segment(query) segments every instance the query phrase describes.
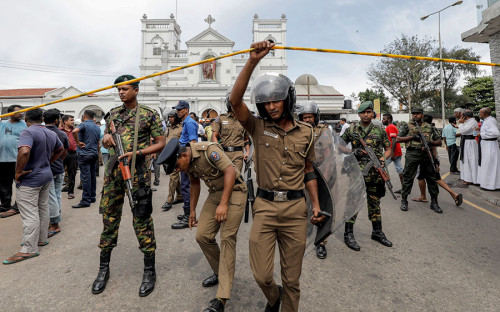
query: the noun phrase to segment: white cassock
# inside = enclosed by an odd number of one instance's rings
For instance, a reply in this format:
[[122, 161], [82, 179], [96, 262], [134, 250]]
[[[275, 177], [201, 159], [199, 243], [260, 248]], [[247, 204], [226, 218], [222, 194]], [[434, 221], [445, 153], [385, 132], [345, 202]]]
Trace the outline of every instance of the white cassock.
[[[482, 124], [480, 132], [481, 136], [481, 164], [478, 170], [478, 182], [482, 188], [490, 190], [500, 189], [500, 151], [497, 139], [500, 135], [500, 131], [495, 118], [491, 117], [485, 118]], [[496, 139], [494, 140], [487, 140], [489, 139]]]
[[[476, 139], [468, 139], [463, 142], [463, 154], [460, 155], [461, 161], [460, 175], [462, 180], [469, 183], [478, 184], [478, 145]], [[459, 129], [462, 136], [466, 136], [472, 135], [476, 128], [478, 128], [478, 124], [474, 118], [470, 118], [463, 123], [464, 124], [459, 124]]]

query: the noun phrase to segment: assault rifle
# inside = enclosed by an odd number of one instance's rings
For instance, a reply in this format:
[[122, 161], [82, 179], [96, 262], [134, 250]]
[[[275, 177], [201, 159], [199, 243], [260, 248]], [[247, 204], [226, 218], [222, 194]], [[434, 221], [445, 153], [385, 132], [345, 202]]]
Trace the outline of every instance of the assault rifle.
[[110, 120], [110, 128], [112, 137], [116, 145], [114, 147], [115, 153], [110, 161], [109, 170], [112, 171], [116, 161], [119, 163], [119, 167], [121, 171], [123, 179], [126, 185], [127, 190], [127, 194], [131, 208], [134, 209], [136, 202], [133, 198], [132, 193], [132, 185], [131, 174], [129, 165], [127, 157], [121, 159], [117, 159], [121, 156], [125, 154], [122, 142], [121, 135], [117, 133], [113, 120]]
[[429, 157], [434, 171], [436, 173], [438, 172], [434, 161], [434, 157], [426, 139], [424, 135], [422, 134], [421, 129], [416, 120], [414, 123], [418, 132], [418, 137], [422, 143], [424, 147], [426, 153]]
[[367, 145], [363, 138], [358, 134], [361, 143], [367, 155], [369, 156], [370, 160], [365, 166], [363, 172], [363, 176], [368, 176], [369, 170], [373, 167], [378, 172], [382, 179], [385, 183], [391, 194], [396, 201], [398, 198], [393, 191], [393, 187], [389, 176], [383, 167], [379, 159], [376, 155], [372, 147]]
[[247, 200], [245, 209], [244, 220], [245, 223], [248, 223], [249, 218], [250, 208], [253, 207], [253, 204], [255, 200], [255, 194], [252, 177], [251, 176], [251, 170], [252, 158], [250, 154], [248, 158], [248, 159], [245, 163], [245, 168], [244, 170], [247, 174], [246, 180], [247, 186]]

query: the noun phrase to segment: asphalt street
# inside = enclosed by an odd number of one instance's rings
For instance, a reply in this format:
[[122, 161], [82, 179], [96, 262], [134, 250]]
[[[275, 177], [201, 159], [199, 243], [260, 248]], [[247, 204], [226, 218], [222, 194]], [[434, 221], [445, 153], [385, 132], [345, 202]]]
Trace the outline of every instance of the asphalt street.
[[[370, 239], [371, 225], [368, 220], [366, 208], [362, 210], [354, 229], [361, 252], [349, 250], [343, 243], [343, 230], [332, 235], [327, 244], [328, 258], [324, 260], [317, 259], [313, 250], [305, 255], [301, 280], [301, 294], [300, 311], [498, 311], [500, 306], [500, 208], [470, 194], [467, 189], [454, 189], [463, 193], [465, 199], [477, 207], [465, 203], [460, 207], [456, 207], [451, 197], [440, 188], [439, 202], [444, 214], [437, 214], [429, 208], [429, 203], [410, 202], [409, 212], [402, 212], [399, 208], [400, 202], [387, 195], [382, 201], [383, 230], [395, 246], [389, 249]], [[97, 273], [99, 262], [98, 240], [102, 225], [97, 203], [86, 209], [71, 209], [81, 196], [81, 190], [77, 190], [75, 199], [69, 201], [63, 192], [62, 232], [50, 239], [50, 245], [41, 248], [39, 257], [10, 265], [0, 265], [0, 311], [201, 311], [215, 295], [216, 288], [202, 288], [201, 281], [212, 273], [195, 239], [195, 230], [172, 230], [170, 226], [182, 211], [180, 203], [166, 213], [159, 209], [167, 197], [168, 177], [162, 172], [160, 185], [154, 195], [154, 220], [157, 243], [156, 261], [157, 281], [155, 291], [147, 297], [139, 298], [138, 292], [142, 277], [143, 257], [133, 231], [130, 208], [125, 204], [118, 245], [111, 255], [111, 276], [105, 291], [99, 295], [91, 294], [91, 285]], [[232, 297], [226, 306], [226, 311], [263, 311], [266, 300], [254, 280], [248, 259], [248, 240], [251, 224], [242, 223], [238, 237], [236, 273]], [[22, 234], [21, 219], [19, 215], [0, 220], [0, 255], [1, 261], [19, 251]], [[443, 148], [440, 152], [443, 173], [449, 172], [446, 152]], [[278, 252], [275, 258], [275, 279], [280, 281]], [[415, 181], [411, 197], [417, 197], [419, 192]], [[401, 188], [397, 178], [392, 181], [396, 189]], [[102, 168], [97, 190], [102, 188]], [[391, 176], [397, 177], [394, 168], [390, 165]], [[202, 198], [208, 193], [203, 185]]]

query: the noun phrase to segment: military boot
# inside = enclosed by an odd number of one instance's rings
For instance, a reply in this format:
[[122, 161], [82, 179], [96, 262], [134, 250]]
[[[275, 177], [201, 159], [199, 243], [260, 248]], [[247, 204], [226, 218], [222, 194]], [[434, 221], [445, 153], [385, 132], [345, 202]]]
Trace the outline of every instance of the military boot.
[[279, 286], [278, 284], [279, 296], [279, 297], [276, 303], [272, 306], [271, 306], [269, 302], [266, 304], [264, 312], [279, 312], [282, 299], [282, 290], [283, 292], [282, 286]]
[[347, 246], [352, 249], [356, 251], [360, 251], [360, 247], [355, 240], [353, 232], [353, 228], [354, 224], [346, 221], [345, 226], [344, 241]]
[[155, 263], [155, 255], [153, 252], [153, 254], [148, 257], [149, 256], [144, 256], [144, 270], [143, 279], [140, 287], [139, 296], [142, 297], [148, 296], [154, 289], [155, 284], [156, 280]]
[[403, 211], [408, 211], [408, 203], [407, 198], [402, 198], [401, 203], [400, 209]]
[[388, 247], [392, 247], [392, 243], [388, 240], [382, 230], [382, 225], [381, 221], [373, 221], [372, 224], [373, 229], [371, 237], [372, 239], [377, 241], [381, 243], [383, 245]]
[[432, 197], [431, 200], [430, 208], [436, 212], [437, 213], [442, 213], [442, 209], [440, 208], [438, 204], [437, 197]]
[[105, 251], [101, 250], [100, 257], [100, 264], [98, 273], [97, 277], [93, 283], [92, 288], [92, 293], [95, 294], [99, 294], [103, 292], [105, 288], [110, 275], [109, 269], [109, 265], [110, 261], [111, 251]]

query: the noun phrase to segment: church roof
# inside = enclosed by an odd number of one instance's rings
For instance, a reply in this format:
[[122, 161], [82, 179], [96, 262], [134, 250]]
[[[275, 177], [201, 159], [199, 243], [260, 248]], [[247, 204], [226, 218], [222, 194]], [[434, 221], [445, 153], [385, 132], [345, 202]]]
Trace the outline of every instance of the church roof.
[[17, 97], [43, 97], [47, 92], [57, 89], [55, 88], [31, 88], [27, 89], [8, 89], [0, 90], [0, 97], [2, 98]]
[[233, 47], [235, 43], [212, 28], [210, 27], [205, 30], [191, 39], [185, 42], [188, 47], [190, 46], [228, 46]]

